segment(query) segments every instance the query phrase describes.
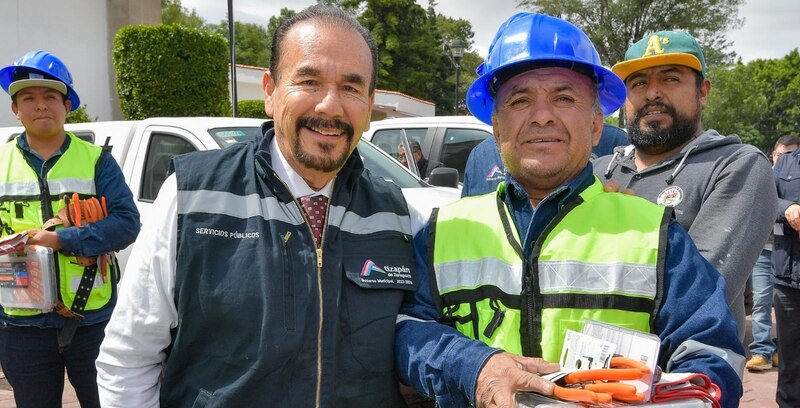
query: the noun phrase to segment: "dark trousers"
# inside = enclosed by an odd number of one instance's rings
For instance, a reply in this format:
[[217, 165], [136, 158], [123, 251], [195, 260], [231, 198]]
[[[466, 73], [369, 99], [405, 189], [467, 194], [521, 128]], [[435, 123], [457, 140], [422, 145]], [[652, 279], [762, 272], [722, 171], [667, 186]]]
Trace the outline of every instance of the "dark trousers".
[[775, 310], [776, 320], [776, 330], [778, 338], [778, 350], [780, 355], [776, 401], [781, 408], [793, 408], [800, 407], [800, 355], [797, 351], [798, 344], [800, 344], [800, 290], [778, 284], [773, 285], [774, 299], [773, 305]]
[[62, 353], [58, 352], [57, 329], [42, 329], [34, 327], [20, 327], [8, 325], [0, 327], [0, 364], [14, 392], [14, 397], [18, 408], [62, 408], [62, 397], [64, 386], [64, 373], [65, 369], [82, 408], [100, 407], [97, 385], [95, 364], [104, 335], [105, 323], [95, 325], [78, 327], [70, 347]]

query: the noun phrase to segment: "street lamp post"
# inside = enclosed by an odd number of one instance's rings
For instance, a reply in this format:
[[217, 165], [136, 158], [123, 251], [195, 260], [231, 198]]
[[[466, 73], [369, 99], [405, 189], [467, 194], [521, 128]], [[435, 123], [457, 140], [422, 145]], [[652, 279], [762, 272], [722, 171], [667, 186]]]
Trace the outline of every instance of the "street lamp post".
[[458, 40], [454, 40], [449, 43], [444, 45], [445, 50], [449, 53], [449, 55], [453, 60], [455, 67], [456, 71], [455, 86], [455, 97], [454, 114], [457, 115], [458, 113], [459, 99], [458, 93], [459, 87], [460, 65], [461, 60], [465, 51], [466, 45], [463, 41]]
[[228, 22], [229, 38], [230, 60], [230, 79], [231, 93], [232, 111], [233, 117], [238, 117], [238, 99], [237, 94], [235, 54], [235, 40], [234, 29], [233, 6], [233, 0], [228, 0]]

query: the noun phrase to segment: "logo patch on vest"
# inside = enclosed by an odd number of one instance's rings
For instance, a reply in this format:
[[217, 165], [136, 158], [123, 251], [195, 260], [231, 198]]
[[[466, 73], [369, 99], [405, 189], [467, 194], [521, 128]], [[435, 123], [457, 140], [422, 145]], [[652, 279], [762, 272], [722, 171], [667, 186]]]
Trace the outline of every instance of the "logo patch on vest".
[[403, 289], [412, 290], [416, 288], [415, 278], [411, 268], [405, 265], [385, 265], [381, 266], [372, 260], [366, 259], [358, 274], [347, 271], [348, 278], [359, 286], [366, 288], [389, 289]]
[[501, 181], [505, 179], [505, 174], [504, 170], [499, 167], [498, 165], [494, 165], [491, 170], [490, 170], [486, 176], [485, 180], [488, 181], [494, 181], [499, 180]]
[[364, 264], [360, 274], [361, 278], [369, 278], [373, 272], [380, 273], [386, 275], [386, 271], [377, 266], [373, 261], [367, 260]]
[[657, 204], [668, 207], [675, 207], [681, 203], [684, 197], [684, 191], [678, 186], [670, 186], [662, 191], [658, 196], [656, 202]]

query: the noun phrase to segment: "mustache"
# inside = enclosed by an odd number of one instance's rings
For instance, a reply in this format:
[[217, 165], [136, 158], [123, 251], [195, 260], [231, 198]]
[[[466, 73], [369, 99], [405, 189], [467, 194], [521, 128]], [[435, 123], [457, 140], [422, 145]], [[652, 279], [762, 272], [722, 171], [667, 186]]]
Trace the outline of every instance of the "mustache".
[[324, 119], [316, 117], [302, 117], [298, 119], [296, 126], [296, 134], [304, 127], [323, 129], [338, 129], [348, 136], [348, 138], [352, 137], [354, 133], [353, 127], [349, 124], [338, 119]]
[[658, 109], [666, 112], [672, 116], [672, 117], [676, 117], [676, 112], [674, 108], [670, 106], [660, 102], [650, 102], [645, 104], [642, 108], [638, 109], [635, 114], [635, 120], [638, 121], [644, 115], [646, 111], [654, 108], [658, 108]]

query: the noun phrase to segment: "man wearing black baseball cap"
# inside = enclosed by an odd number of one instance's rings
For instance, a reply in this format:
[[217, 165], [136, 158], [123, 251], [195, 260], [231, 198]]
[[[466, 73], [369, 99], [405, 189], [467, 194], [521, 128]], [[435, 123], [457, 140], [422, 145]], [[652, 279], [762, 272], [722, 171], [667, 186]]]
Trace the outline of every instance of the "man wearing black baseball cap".
[[764, 208], [774, 208], [777, 200], [770, 163], [766, 156], [755, 147], [742, 143], [737, 135], [723, 136], [713, 129], [704, 130], [701, 119], [711, 87], [701, 47], [693, 37], [683, 31], [659, 31], [643, 38], [627, 50], [624, 60], [611, 68], [625, 81], [627, 96], [625, 107], [628, 135], [634, 149], [617, 148], [614, 154], [595, 161], [594, 172], [604, 182], [614, 179], [623, 187], [633, 189], [637, 195], [659, 204], [674, 208], [675, 217], [688, 231], [701, 253], [726, 279], [728, 305], [737, 321], [740, 340], [744, 338], [745, 320], [743, 295], [746, 282], [776, 218], [772, 211], [754, 211], [753, 204], [757, 203]]

